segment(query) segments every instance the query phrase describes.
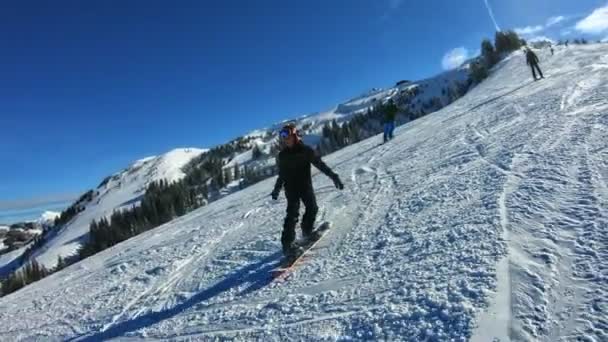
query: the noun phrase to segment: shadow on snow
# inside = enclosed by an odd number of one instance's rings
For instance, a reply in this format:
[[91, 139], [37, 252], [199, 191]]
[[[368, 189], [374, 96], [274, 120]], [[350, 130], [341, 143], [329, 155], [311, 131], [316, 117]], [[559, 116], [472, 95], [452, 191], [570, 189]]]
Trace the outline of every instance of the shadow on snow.
[[110, 327], [107, 330], [98, 332], [88, 336], [78, 336], [68, 340], [71, 341], [94, 341], [105, 340], [121, 336], [127, 333], [151, 326], [162, 321], [172, 318], [185, 311], [192, 308], [197, 304], [207, 301], [229, 290], [245, 286], [237, 295], [244, 296], [260, 289], [269, 284], [272, 280], [270, 271], [277, 266], [281, 253], [276, 252], [257, 262], [246, 266], [235, 271], [228, 275], [225, 279], [193, 296], [184, 302], [179, 304], [174, 307], [157, 312], [152, 312], [121, 322]]

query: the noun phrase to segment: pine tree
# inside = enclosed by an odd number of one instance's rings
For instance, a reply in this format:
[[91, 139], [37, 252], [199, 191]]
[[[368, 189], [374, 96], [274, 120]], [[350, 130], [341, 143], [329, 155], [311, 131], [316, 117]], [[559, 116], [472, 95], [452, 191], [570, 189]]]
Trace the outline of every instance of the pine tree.
[[482, 63], [474, 62], [475, 63], [471, 63], [469, 76], [470, 76], [474, 83], [479, 83], [488, 77], [488, 70], [485, 64], [486, 63]]
[[216, 175], [215, 180], [215, 184], [218, 190], [224, 187], [225, 185], [224, 181], [225, 181], [223, 174], [223, 173], [220, 168], [220, 170]]
[[208, 199], [209, 198], [208, 195], [209, 192], [208, 187], [206, 182], [201, 185], [201, 192], [200, 192], [204, 199]]
[[352, 140], [350, 138], [350, 132], [349, 125], [345, 123], [345, 124], [342, 125], [341, 129], [341, 133], [342, 145], [345, 146], [349, 145], [350, 144]]
[[331, 134], [332, 144], [334, 146], [334, 150], [342, 147], [342, 139], [341, 128], [337, 122], [336, 120], [332, 120], [331, 130]]
[[495, 44], [496, 50], [499, 55], [511, 52], [521, 48], [521, 40], [517, 34], [513, 31], [505, 31], [507, 32], [497, 31], [495, 37]]
[[234, 170], [234, 178], [235, 180], [239, 180], [241, 177], [240, 171], [238, 163], [235, 163]]
[[252, 150], [252, 157], [255, 161], [256, 160], [260, 159], [263, 155], [263, 154], [258, 144], [255, 144]]
[[224, 182], [225, 186], [229, 185], [232, 181], [232, 175], [230, 169], [225, 169], [223, 173], [224, 173]]
[[484, 39], [482, 42], [481, 47], [481, 53], [483, 57], [485, 64], [488, 68], [490, 68], [495, 65], [498, 61], [498, 56], [492, 44], [488, 39]]

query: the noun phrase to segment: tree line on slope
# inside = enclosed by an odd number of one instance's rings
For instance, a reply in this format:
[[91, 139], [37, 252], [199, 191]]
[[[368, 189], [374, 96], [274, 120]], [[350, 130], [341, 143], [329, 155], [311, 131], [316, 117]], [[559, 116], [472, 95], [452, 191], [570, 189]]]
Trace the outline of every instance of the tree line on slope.
[[475, 83], [479, 83], [489, 76], [489, 70], [508, 54], [518, 49], [527, 44], [525, 40], [521, 39], [514, 31], [498, 31], [495, 35], [494, 44], [488, 39], [484, 39], [481, 44], [481, 56], [475, 61], [471, 63], [470, 76]]
[[47, 276], [56, 270], [50, 271], [48, 270], [37, 262], [33, 260], [20, 269], [12, 273], [4, 280], [2, 282], [0, 290], [0, 295], [3, 296], [13, 292], [29, 284], [37, 281]]

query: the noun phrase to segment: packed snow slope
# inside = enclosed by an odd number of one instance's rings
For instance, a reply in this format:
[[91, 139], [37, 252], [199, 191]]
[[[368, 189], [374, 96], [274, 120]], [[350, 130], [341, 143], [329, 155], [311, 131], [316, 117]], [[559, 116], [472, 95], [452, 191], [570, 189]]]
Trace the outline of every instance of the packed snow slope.
[[371, 138], [324, 158], [341, 176], [347, 188], [340, 193], [326, 176], [315, 172], [314, 178], [320, 209], [318, 221], [331, 220], [333, 227], [305, 261], [282, 281], [272, 281], [268, 273], [280, 259], [279, 240], [286, 200], [273, 201], [268, 197], [275, 179], [269, 179], [116, 246], [27, 287], [0, 300], [0, 340], [91, 340], [137, 338], [187, 340], [358, 340], [447, 341], [476, 340], [551, 341], [568, 340], [607, 341], [608, 330], [608, 44], [557, 50], [555, 56], [539, 54], [547, 79], [534, 83], [521, 53], [517, 53], [496, 68], [492, 76], [465, 97], [445, 109], [398, 128], [395, 140], [380, 146], [381, 137]]

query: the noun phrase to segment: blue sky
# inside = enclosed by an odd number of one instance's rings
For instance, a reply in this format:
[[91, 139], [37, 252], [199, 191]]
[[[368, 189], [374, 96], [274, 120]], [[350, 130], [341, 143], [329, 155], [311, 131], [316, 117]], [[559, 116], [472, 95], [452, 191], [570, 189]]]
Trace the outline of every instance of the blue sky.
[[[594, 10], [608, 5], [607, 1], [585, 0], [508, 0], [415, 1], [397, 0], [273, 1], [131, 1], [21, 1], [3, 5], [0, 14], [0, 38], [3, 46], [0, 62], [0, 221], [10, 213], [44, 207], [44, 203], [63, 202], [96, 185], [102, 178], [128, 165], [131, 161], [178, 147], [211, 147], [248, 132], [286, 118], [323, 110], [373, 87], [389, 86], [401, 79], [418, 79], [434, 75], [476, 53], [482, 38], [493, 37], [496, 25], [501, 29], [518, 28], [526, 37], [545, 36], [554, 39], [578, 37], [601, 39], [608, 37], [606, 14], [600, 10], [589, 20]], [[488, 14], [491, 7], [495, 20]]]

